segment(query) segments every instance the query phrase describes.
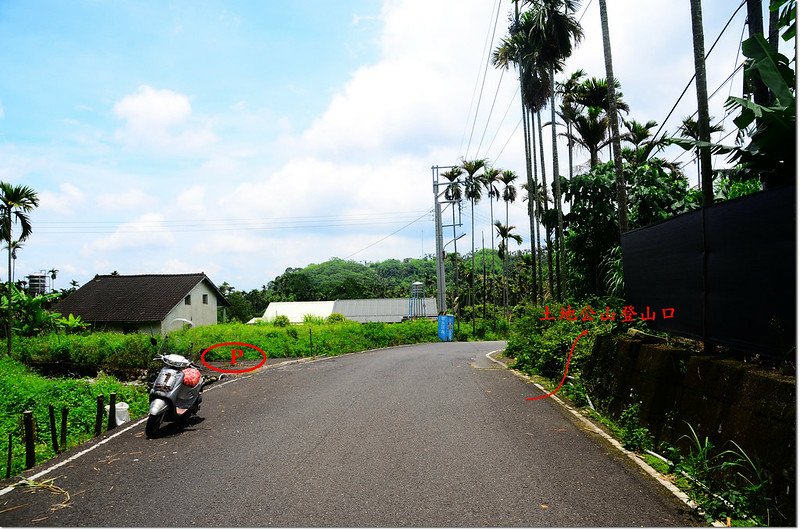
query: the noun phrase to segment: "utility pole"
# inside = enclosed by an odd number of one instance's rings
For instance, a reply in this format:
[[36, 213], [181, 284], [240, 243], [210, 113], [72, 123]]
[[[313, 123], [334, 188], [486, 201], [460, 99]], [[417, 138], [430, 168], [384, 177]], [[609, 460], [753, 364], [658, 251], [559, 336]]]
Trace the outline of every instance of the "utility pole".
[[[466, 234], [462, 234], [456, 237], [456, 228], [461, 226], [460, 212], [458, 222], [456, 222], [455, 215], [455, 208], [459, 201], [444, 200], [440, 200], [445, 191], [440, 191], [439, 170], [444, 169], [451, 169], [457, 166], [431, 166], [434, 198], [435, 199], [434, 210], [436, 228], [437, 277], [437, 304], [439, 314], [446, 314], [447, 310], [446, 299], [445, 270], [445, 246], [451, 242], [455, 244], [455, 242]], [[441, 206], [443, 202], [449, 204], [453, 210], [453, 225], [445, 225], [448, 227], [452, 226], [454, 233], [453, 240], [445, 244], [443, 240], [443, 233], [442, 210]], [[457, 273], [458, 265], [456, 261], [455, 265], [456, 283], [458, 278]], [[456, 304], [456, 311], [458, 308], [458, 304]]]
[[441, 206], [439, 198], [438, 166], [432, 166], [433, 191], [435, 200], [434, 213], [435, 217], [436, 257], [437, 293], [437, 306], [439, 314], [446, 314], [445, 280], [444, 257], [444, 250]]

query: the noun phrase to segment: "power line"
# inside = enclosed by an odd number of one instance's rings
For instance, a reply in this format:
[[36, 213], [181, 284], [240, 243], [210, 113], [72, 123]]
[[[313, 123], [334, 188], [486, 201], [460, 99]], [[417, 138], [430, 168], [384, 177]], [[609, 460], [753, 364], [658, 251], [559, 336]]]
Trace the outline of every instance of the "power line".
[[489, 112], [486, 123], [478, 146], [476, 150], [476, 155], [479, 153], [483, 143], [489, 125], [499, 92], [502, 83], [503, 75], [506, 69], [502, 69], [501, 73], [492, 103]]
[[522, 118], [520, 118], [520, 119], [503, 147], [498, 154], [493, 160], [498, 160], [502, 154], [508, 144], [513, 137], [522, 122]]
[[[483, 58], [489, 55], [488, 51], [491, 41], [489, 41], [489, 36], [491, 32], [493, 35], [493, 28], [496, 27], [496, 20], [494, 25], [491, 25], [491, 12], [490, 15], [490, 25], [487, 29], [481, 61], [479, 64], [478, 72], [476, 78], [466, 119], [464, 129], [462, 133], [462, 137], [459, 148], [459, 152], [461, 152], [470, 120], [469, 116], [472, 110], [479, 82], [481, 78], [481, 69], [483, 65]], [[498, 7], [498, 14], [499, 12], [499, 5]]]
[[265, 219], [243, 220], [233, 223], [221, 220], [205, 222], [201, 221], [130, 221], [121, 223], [104, 221], [59, 222], [39, 222], [36, 232], [43, 234], [94, 234], [139, 233], [188, 232], [215, 232], [254, 231], [335, 228], [353, 226], [366, 226], [397, 223], [398, 216], [392, 216], [371, 214], [354, 216], [323, 216], [304, 218]]
[[586, 5], [582, 13], [578, 19], [578, 23], [579, 25], [583, 17], [586, 13], [588, 9], [592, 2], [592, 0], [589, 0]]
[[490, 152], [506, 118], [507, 117], [512, 105], [516, 102], [516, 97], [519, 92], [519, 86], [517, 85], [514, 93], [497, 128], [493, 137], [489, 145], [486, 150], [485, 155], [486, 155]]
[[[657, 131], [653, 136], [650, 145], [654, 142], [658, 135], [677, 107], [683, 97], [688, 90], [695, 78], [696, 74], [693, 74], [666, 117], [662, 122]], [[731, 16], [710, 48], [705, 55], [704, 60], [708, 58], [716, 45], [736, 15], [746, 3], [746, 0], [742, 0], [738, 7]]]
[[[475, 110], [472, 127], [470, 134], [468, 143], [465, 153], [468, 155], [474, 133], [478, 112], [479, 110], [488, 70], [490, 53], [485, 53], [486, 59], [482, 81], [477, 104]], [[495, 21], [492, 27], [492, 36], [489, 43], [494, 42], [494, 38], [501, 5], [503, 0], [499, 0], [497, 7]]]
[[356, 252], [344, 258], [345, 260], [350, 258], [380, 243], [392, 236], [407, 228], [433, 212], [433, 208], [409, 223], [402, 227], [367, 246]]

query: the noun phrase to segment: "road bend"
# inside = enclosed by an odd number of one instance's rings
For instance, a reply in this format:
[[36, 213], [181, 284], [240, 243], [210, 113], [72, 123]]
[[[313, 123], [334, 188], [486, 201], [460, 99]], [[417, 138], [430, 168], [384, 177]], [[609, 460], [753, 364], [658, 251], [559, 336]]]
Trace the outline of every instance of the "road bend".
[[[686, 506], [597, 435], [585, 429], [553, 400], [525, 401], [542, 392], [485, 358], [485, 353], [505, 347], [499, 342], [412, 345], [263, 369], [206, 391], [200, 421], [182, 430], [166, 427], [163, 438], [145, 439], [143, 422], [41, 477], [70, 495], [45, 488], [18, 487], [0, 497], [0, 525], [5, 526], [235, 527], [488, 526], [688, 526], [698, 524]], [[24, 473], [27, 477], [71, 458], [92, 444], [73, 450], [44, 465]]]

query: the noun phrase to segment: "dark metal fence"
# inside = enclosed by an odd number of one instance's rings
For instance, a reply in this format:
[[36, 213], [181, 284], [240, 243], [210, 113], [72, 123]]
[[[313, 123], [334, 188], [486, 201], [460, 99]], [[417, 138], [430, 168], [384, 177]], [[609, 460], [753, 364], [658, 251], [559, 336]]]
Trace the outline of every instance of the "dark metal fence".
[[637, 308], [675, 308], [674, 318], [648, 322], [653, 328], [723, 346], [785, 358], [794, 358], [796, 346], [796, 188], [791, 186], [762, 192], [681, 215], [669, 220], [623, 234], [622, 245], [626, 300]]

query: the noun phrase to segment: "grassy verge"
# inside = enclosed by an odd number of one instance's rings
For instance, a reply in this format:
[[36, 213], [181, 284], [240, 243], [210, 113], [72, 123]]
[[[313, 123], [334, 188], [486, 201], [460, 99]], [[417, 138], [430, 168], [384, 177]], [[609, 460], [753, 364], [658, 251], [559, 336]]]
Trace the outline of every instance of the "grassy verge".
[[[377, 348], [437, 341], [437, 322], [419, 320], [393, 324], [348, 322], [332, 324], [306, 324], [298, 326], [278, 326], [268, 323], [253, 325], [237, 324], [197, 327], [176, 332], [169, 335], [168, 350], [190, 354], [194, 359], [205, 349], [216, 344], [227, 342], [243, 342], [260, 348], [270, 358], [321, 356], [331, 356]], [[230, 348], [219, 348], [208, 352], [205, 360], [231, 360]], [[243, 349], [244, 359], [260, 359], [260, 355], [256, 350]]]
[[5, 472], [8, 447], [8, 434], [12, 433], [12, 476], [23, 471], [25, 462], [24, 431], [22, 420], [22, 412], [28, 410], [33, 412], [36, 435], [36, 464], [44, 462], [55, 456], [51, 443], [48, 406], [52, 404], [56, 409], [56, 430], [60, 430], [60, 412], [62, 407], [68, 407], [67, 449], [80, 444], [93, 437], [97, 395], [104, 394], [108, 403], [108, 395], [112, 392], [117, 393], [117, 402], [128, 402], [131, 417], [140, 416], [147, 412], [148, 398], [145, 388], [124, 384], [110, 376], [102, 375], [93, 379], [51, 378], [36, 375], [18, 361], [4, 357], [0, 361], [0, 452], [3, 477]]
[[[581, 367], [591, 354], [595, 339], [605, 334], [622, 332], [624, 328], [615, 323], [593, 321], [543, 320], [544, 308], [530, 308], [527, 314], [517, 319], [509, 337], [506, 356], [515, 359], [509, 365], [530, 376], [547, 390], [553, 390], [561, 379], [568, 354], [575, 337], [584, 329], [589, 333], [577, 343], [570, 365], [569, 378], [557, 395], [604, 427], [607, 432], [619, 440], [623, 446], [639, 455], [656, 470], [666, 476], [702, 508], [709, 522], [714, 520], [729, 521], [735, 526], [767, 525], [777, 520], [774, 500], [770, 498], [768, 482], [762, 471], [739, 446], [730, 441], [725, 448], [714, 448], [708, 439], [700, 440], [692, 428], [687, 425], [687, 433], [674, 443], [683, 447], [682, 451], [663, 441], [657, 444], [648, 429], [641, 424], [639, 405], [632, 395], [630, 405], [617, 417], [613, 416], [599, 403], [595, 404], [598, 410], [588, 406], [590, 399], [581, 381]], [[646, 451], [653, 449], [673, 462], [672, 467]]]
[[[259, 347], [271, 358], [316, 356], [321, 355], [327, 356], [376, 348], [433, 341], [437, 340], [437, 322], [419, 320], [395, 324], [373, 323], [361, 324], [350, 322], [331, 324], [311, 324], [284, 327], [266, 323], [256, 325], [232, 324], [199, 327], [173, 332], [167, 337], [167, 351], [185, 354], [197, 362], [201, 351], [216, 344], [227, 342], [243, 342]], [[147, 335], [98, 332], [78, 335], [50, 334], [27, 338], [18, 337], [14, 340], [12, 358], [29, 365], [56, 364], [78, 373], [94, 370], [103, 370], [107, 372], [125, 372], [148, 367], [155, 352]], [[209, 353], [208, 360], [230, 360], [231, 351], [222, 348]], [[260, 359], [260, 354], [254, 350], [244, 349], [245, 359]]]

